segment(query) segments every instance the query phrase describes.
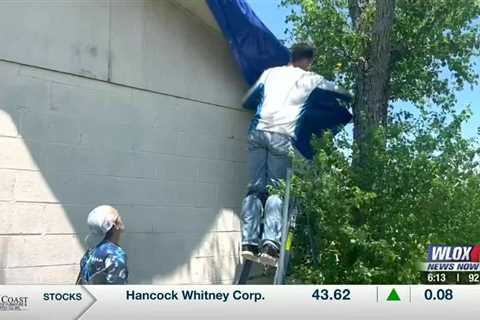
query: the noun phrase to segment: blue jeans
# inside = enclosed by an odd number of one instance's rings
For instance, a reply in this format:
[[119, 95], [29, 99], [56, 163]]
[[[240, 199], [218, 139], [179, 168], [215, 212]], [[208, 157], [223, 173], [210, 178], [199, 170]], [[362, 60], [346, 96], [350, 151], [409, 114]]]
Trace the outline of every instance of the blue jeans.
[[[259, 130], [251, 130], [248, 137], [249, 167], [250, 182], [248, 188], [248, 194], [242, 203], [241, 215], [242, 217], [242, 244], [261, 245], [268, 243], [278, 247], [281, 241], [281, 228], [283, 200], [279, 196], [274, 194], [269, 196], [266, 200], [264, 209], [261, 199], [261, 195], [267, 193], [267, 185], [278, 186], [280, 179], [285, 179], [287, 169], [289, 165], [289, 152], [293, 149], [291, 138], [282, 134]], [[262, 214], [264, 214], [264, 226], [263, 235], [260, 235], [260, 229]]]

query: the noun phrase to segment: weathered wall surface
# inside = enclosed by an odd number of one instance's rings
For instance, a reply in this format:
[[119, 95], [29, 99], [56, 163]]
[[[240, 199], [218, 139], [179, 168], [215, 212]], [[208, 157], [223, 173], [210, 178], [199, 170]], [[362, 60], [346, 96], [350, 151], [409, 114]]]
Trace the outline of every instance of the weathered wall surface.
[[130, 283], [228, 283], [233, 280], [238, 260], [239, 225], [238, 210], [246, 185], [246, 154], [244, 137], [250, 115], [239, 109], [238, 102], [245, 88], [223, 38], [199, 19], [168, 1], [1, 1], [0, 6], [0, 143], [0, 283], [72, 283], [78, 271], [78, 263], [84, 251], [83, 239], [86, 234], [85, 217], [95, 205], [106, 203], [116, 206], [124, 217], [127, 229], [122, 243], [129, 254]]

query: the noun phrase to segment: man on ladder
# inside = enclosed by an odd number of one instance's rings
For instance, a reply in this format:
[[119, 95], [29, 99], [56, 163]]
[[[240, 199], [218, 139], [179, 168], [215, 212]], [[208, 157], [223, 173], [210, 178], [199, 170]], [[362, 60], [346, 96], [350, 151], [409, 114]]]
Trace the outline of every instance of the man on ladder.
[[[294, 149], [293, 145], [305, 110], [307, 100], [314, 89], [318, 88], [348, 94], [346, 91], [336, 86], [319, 75], [309, 71], [314, 60], [314, 48], [306, 44], [295, 44], [291, 50], [291, 60], [288, 65], [267, 69], [247, 93], [243, 101], [244, 107], [257, 110], [255, 115], [251, 122], [248, 137], [249, 186], [247, 195], [242, 204], [241, 214], [242, 218], [242, 255], [244, 259], [259, 261], [263, 264], [275, 266], [279, 257], [282, 240], [282, 213], [283, 201], [281, 197], [275, 194], [268, 195], [267, 186], [277, 187], [281, 179], [285, 179], [290, 160], [289, 155]], [[261, 234], [261, 225], [262, 213], [264, 218], [263, 227], [263, 234]]]

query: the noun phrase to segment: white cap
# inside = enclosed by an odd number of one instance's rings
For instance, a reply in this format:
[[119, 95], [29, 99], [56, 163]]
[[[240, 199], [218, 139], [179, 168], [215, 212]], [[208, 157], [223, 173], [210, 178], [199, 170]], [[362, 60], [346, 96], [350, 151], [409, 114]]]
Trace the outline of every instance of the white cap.
[[102, 241], [109, 230], [113, 227], [116, 217], [115, 210], [113, 207], [106, 205], [101, 205], [92, 210], [89, 214], [87, 219], [87, 223], [90, 231], [85, 240], [87, 244], [88, 248], [92, 248], [98, 245]]

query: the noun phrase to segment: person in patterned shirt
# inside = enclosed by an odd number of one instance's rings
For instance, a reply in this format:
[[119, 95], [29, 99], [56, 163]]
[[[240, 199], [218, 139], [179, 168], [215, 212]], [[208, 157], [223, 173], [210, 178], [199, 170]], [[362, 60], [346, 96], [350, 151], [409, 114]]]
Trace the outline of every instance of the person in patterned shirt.
[[81, 260], [80, 265], [80, 270], [76, 284], [127, 284], [128, 280], [127, 258], [127, 254], [119, 245], [120, 237], [124, 229], [124, 225], [121, 217], [115, 208], [106, 205], [102, 205], [92, 210], [88, 215], [87, 222], [90, 232], [86, 239], [88, 248]]

